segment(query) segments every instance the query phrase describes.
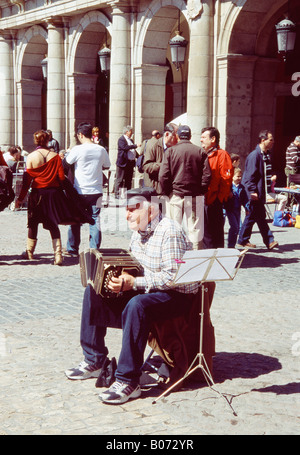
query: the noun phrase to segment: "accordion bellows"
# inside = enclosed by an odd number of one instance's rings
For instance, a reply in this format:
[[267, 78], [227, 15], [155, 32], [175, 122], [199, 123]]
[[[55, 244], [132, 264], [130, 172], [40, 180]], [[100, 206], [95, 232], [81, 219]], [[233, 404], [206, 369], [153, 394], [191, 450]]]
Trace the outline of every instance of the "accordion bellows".
[[119, 294], [114, 293], [107, 288], [107, 285], [110, 280], [111, 276], [118, 276], [125, 272], [135, 276], [142, 275], [143, 271], [142, 267], [135, 257], [128, 251], [124, 249], [86, 249], [80, 253], [79, 258], [81, 281], [82, 285], [85, 287], [90, 283], [96, 294], [100, 294], [102, 297], [109, 298], [116, 298]]

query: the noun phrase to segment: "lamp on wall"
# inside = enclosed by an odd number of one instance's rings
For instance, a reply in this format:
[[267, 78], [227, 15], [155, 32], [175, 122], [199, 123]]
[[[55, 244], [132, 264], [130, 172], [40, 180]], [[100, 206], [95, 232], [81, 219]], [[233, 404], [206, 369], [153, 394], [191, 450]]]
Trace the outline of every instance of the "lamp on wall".
[[278, 23], [276, 26], [277, 39], [278, 49], [278, 53], [282, 55], [285, 62], [288, 53], [294, 50], [296, 35], [296, 26], [293, 22], [286, 18]]
[[98, 51], [98, 53], [100, 64], [101, 71], [105, 73], [107, 75], [110, 70], [110, 61], [111, 51], [107, 46], [106, 44], [105, 44], [102, 49]]
[[44, 80], [47, 80], [47, 71], [48, 59], [46, 54], [45, 57], [41, 62], [42, 70], [42, 72]]
[[98, 51], [98, 53], [100, 65], [101, 72], [103, 72], [107, 78], [107, 76], [110, 70], [111, 51], [108, 46], [107, 43], [107, 29], [105, 32], [105, 41], [102, 49]]
[[175, 35], [169, 42], [170, 47], [171, 51], [171, 55], [172, 63], [175, 65], [177, 72], [181, 66], [184, 62], [185, 60], [186, 48], [188, 44], [188, 42], [181, 36], [180, 27], [180, 11], [179, 9], [178, 24], [178, 30], [176, 30]]
[[276, 26], [277, 41], [278, 49], [278, 53], [283, 56], [283, 60], [286, 62], [287, 54], [293, 51], [295, 46], [296, 34], [296, 26], [289, 18], [290, 14], [290, 10], [291, 0], [288, 0], [288, 12], [286, 15], [285, 19], [281, 20]]

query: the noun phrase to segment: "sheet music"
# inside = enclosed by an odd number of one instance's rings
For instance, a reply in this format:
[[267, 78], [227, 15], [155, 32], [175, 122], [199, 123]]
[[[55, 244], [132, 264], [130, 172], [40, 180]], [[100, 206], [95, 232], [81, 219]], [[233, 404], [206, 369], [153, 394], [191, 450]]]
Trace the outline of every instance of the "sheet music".
[[218, 248], [220, 249], [196, 250], [187, 251], [184, 255], [181, 260], [178, 261], [179, 267], [173, 284], [181, 284], [199, 281], [217, 281], [233, 279], [235, 274], [237, 265], [241, 257], [246, 251], [241, 252], [233, 248]]

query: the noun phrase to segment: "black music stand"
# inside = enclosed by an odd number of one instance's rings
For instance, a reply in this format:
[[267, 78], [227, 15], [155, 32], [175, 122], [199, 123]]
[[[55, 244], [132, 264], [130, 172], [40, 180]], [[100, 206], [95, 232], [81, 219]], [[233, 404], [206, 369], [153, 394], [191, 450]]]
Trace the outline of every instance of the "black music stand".
[[[181, 261], [175, 280], [176, 285], [195, 281], [199, 281], [201, 286], [201, 312], [199, 313], [200, 319], [200, 330], [199, 351], [188, 369], [182, 378], [177, 381], [161, 394], [158, 398], [154, 400], [152, 404], [154, 404], [161, 398], [167, 394], [190, 375], [200, 368], [209, 387], [221, 396], [230, 407], [234, 415], [237, 415], [226, 396], [215, 388], [215, 384], [203, 353], [203, 335], [205, 291], [204, 282], [213, 282], [218, 281], [233, 280], [239, 269], [244, 258], [245, 254], [248, 250], [239, 251], [235, 249], [218, 249], [216, 250], [193, 250], [185, 253]], [[197, 275], [199, 280], [194, 280]], [[192, 281], [185, 281], [189, 279]]]

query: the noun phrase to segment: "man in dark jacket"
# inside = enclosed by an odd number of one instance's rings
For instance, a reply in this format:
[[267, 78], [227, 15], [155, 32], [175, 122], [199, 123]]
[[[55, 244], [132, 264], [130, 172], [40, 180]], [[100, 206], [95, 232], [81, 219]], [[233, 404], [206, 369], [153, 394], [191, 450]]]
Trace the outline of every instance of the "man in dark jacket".
[[115, 194], [115, 198], [119, 199], [120, 195], [119, 193], [120, 187], [124, 185], [127, 190], [131, 189], [132, 180], [135, 163], [137, 155], [136, 149], [138, 146], [134, 144], [131, 138], [133, 133], [133, 129], [130, 125], [123, 128], [123, 135], [119, 138], [118, 143], [118, 152], [116, 164], [117, 168], [116, 171]]
[[193, 249], [201, 249], [204, 230], [204, 195], [207, 191], [211, 178], [211, 172], [207, 155], [201, 148], [191, 143], [191, 131], [188, 125], [181, 125], [178, 129], [177, 134], [179, 141], [176, 145], [167, 149], [164, 155], [159, 174], [159, 181], [163, 193], [170, 198], [169, 203], [169, 213], [170, 217], [181, 224], [185, 215], [187, 230], [189, 238], [193, 244]]
[[253, 151], [247, 156], [242, 182], [246, 190], [250, 202], [249, 207], [249, 211], [246, 216], [239, 234], [238, 243], [241, 247], [255, 248], [256, 246], [250, 243], [250, 239], [253, 226], [256, 222], [260, 232], [264, 243], [268, 249], [272, 249], [278, 246], [278, 242], [276, 242], [266, 220], [265, 206], [266, 200], [266, 165], [268, 158], [268, 153], [271, 149], [274, 143], [273, 134], [267, 130], [262, 130], [259, 135], [259, 143]]

